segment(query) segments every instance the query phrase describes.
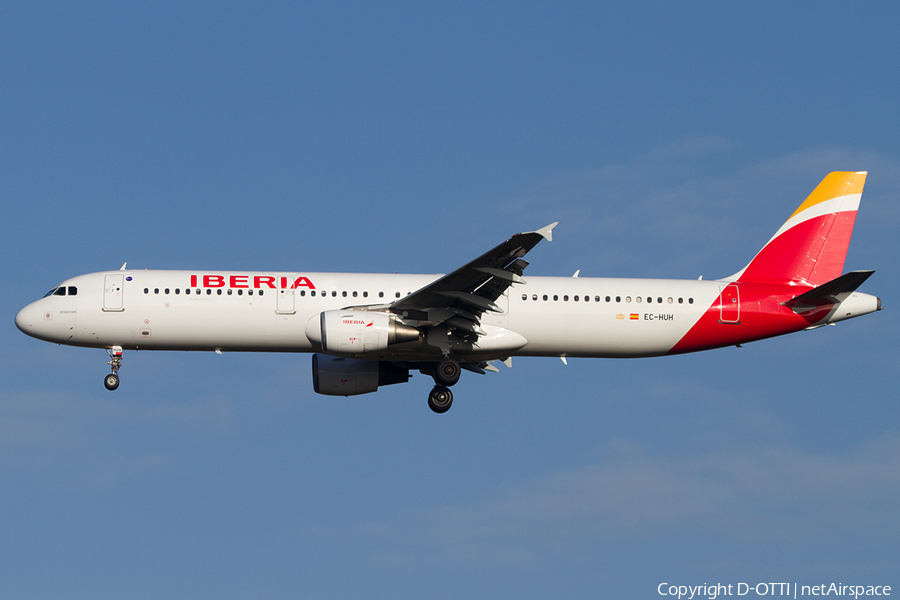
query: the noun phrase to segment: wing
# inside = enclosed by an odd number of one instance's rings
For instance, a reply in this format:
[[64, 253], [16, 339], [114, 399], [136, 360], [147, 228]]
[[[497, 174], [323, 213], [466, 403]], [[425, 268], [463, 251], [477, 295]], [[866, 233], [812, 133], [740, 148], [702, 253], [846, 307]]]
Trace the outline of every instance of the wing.
[[[485, 333], [479, 327], [481, 317], [486, 311], [500, 312], [495, 302], [513, 283], [523, 283], [522, 274], [529, 263], [522, 259], [542, 239], [552, 240], [552, 229], [559, 223], [553, 223], [537, 231], [518, 234], [462, 267], [390, 305], [389, 310], [408, 319], [419, 320], [421, 325], [434, 327], [445, 324], [449, 333], [464, 339], [471, 339]], [[444, 346], [443, 342], [434, 345]]]

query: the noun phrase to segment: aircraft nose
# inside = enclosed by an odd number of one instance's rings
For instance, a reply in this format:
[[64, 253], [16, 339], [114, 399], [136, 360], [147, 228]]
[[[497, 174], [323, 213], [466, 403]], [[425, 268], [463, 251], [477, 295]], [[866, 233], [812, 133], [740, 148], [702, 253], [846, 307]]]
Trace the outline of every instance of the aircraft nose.
[[35, 327], [43, 318], [41, 311], [32, 304], [25, 307], [18, 312], [15, 318], [15, 323], [17, 328], [24, 333], [30, 336], [35, 336]]

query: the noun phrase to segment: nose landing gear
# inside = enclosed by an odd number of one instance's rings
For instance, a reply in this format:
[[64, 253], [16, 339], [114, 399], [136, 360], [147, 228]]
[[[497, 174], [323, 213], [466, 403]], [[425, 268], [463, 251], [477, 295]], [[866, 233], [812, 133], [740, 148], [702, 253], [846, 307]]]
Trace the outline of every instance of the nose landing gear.
[[119, 377], [117, 373], [122, 364], [122, 358], [123, 350], [121, 346], [114, 346], [106, 350], [111, 359], [108, 363], [111, 366], [112, 372], [105, 376], [104, 383], [107, 390], [114, 391], [119, 386]]

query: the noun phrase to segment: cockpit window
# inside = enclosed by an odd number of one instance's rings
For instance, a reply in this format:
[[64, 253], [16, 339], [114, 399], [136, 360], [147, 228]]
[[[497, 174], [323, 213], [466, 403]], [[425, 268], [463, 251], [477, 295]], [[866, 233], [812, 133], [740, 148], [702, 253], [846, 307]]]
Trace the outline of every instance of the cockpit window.
[[77, 295], [77, 286], [59, 286], [52, 289], [45, 294], [42, 298], [45, 298], [51, 296], [66, 296], [68, 291], [68, 296], [73, 296]]

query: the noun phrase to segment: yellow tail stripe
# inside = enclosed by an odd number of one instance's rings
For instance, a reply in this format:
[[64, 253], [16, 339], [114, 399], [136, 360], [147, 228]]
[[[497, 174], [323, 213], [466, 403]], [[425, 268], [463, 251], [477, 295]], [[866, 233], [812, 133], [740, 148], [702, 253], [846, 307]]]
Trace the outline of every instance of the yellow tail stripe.
[[838, 197], [862, 193], [867, 172], [833, 172], [828, 174], [791, 216], [792, 218], [805, 210], [822, 202]]

